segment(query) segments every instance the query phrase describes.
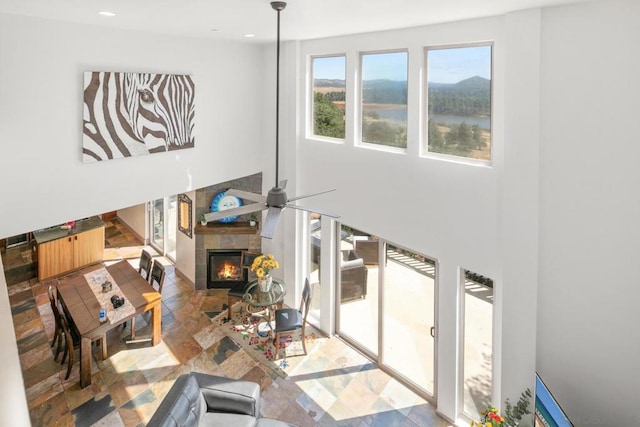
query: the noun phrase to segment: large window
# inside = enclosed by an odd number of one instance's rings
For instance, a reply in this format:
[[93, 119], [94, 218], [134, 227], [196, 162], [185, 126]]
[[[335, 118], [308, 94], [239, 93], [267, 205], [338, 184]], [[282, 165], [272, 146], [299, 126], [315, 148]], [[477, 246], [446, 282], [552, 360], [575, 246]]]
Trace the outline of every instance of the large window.
[[463, 271], [462, 277], [464, 329], [463, 334], [463, 413], [473, 419], [479, 419], [481, 411], [485, 410], [487, 402], [492, 402], [493, 360], [493, 283], [491, 279], [469, 271]]
[[345, 56], [332, 56], [328, 57], [312, 57], [313, 113], [313, 125], [312, 134], [318, 136], [345, 139], [345, 75], [346, 71], [345, 67], [346, 61]]
[[423, 152], [435, 153], [491, 161], [491, 99], [492, 49], [491, 45], [472, 45], [462, 47], [430, 48], [426, 49], [427, 74], [427, 97], [428, 103], [426, 123], [427, 127], [426, 147], [423, 147]]
[[405, 50], [400, 52], [370, 53], [362, 55], [361, 66], [362, 79], [361, 84], [361, 138], [362, 142], [406, 149], [407, 143], [407, 92], [408, 54]]

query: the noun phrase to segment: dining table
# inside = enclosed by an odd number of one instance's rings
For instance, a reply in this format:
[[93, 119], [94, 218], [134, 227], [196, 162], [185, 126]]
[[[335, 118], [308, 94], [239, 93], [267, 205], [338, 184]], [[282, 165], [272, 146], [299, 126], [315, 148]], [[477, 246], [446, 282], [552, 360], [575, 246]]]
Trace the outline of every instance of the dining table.
[[[72, 321], [73, 326], [80, 337], [80, 385], [83, 389], [91, 384], [91, 345], [93, 341], [100, 340], [106, 332], [124, 323], [140, 313], [151, 311], [151, 345], [155, 346], [162, 341], [161, 330], [161, 296], [140, 274], [136, 269], [125, 260], [110, 265], [96, 264], [57, 279], [57, 290], [59, 299], [65, 311]], [[121, 305], [112, 303], [114, 295], [123, 298]], [[100, 316], [101, 307], [106, 310], [106, 319], [101, 321]], [[106, 348], [102, 347], [103, 360], [107, 357]]]

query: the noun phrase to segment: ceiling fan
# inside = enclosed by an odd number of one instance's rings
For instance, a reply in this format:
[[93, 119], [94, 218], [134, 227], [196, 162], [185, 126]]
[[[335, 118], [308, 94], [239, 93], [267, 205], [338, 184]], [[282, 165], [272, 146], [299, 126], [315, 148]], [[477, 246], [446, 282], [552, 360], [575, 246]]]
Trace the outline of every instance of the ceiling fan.
[[275, 186], [269, 190], [267, 196], [240, 190], [230, 189], [226, 191], [225, 195], [237, 197], [254, 203], [222, 210], [215, 212], [210, 212], [204, 215], [207, 221], [219, 220], [227, 217], [253, 213], [268, 209], [262, 228], [261, 237], [272, 239], [282, 211], [286, 207], [314, 212], [333, 217], [339, 217], [332, 214], [322, 213], [292, 204], [294, 201], [334, 191], [333, 189], [306, 195], [289, 198], [285, 191], [287, 180], [279, 181], [279, 101], [280, 59], [280, 12], [285, 9], [287, 2], [275, 1], [270, 4], [277, 13], [277, 27], [276, 96], [276, 153]]

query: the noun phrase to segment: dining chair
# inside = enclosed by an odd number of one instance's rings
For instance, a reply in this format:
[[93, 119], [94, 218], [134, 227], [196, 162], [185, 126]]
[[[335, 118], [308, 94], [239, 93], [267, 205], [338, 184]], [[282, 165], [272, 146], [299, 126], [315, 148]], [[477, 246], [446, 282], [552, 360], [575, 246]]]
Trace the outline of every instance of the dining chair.
[[145, 278], [145, 280], [149, 281], [149, 277], [151, 273], [151, 268], [153, 259], [150, 253], [143, 249], [140, 256], [138, 272]]
[[[153, 261], [151, 254], [144, 249], [142, 249], [139, 261], [139, 266], [138, 271], [145, 279], [148, 283], [150, 277]], [[135, 329], [135, 321], [136, 320], [132, 319], [131, 324], [132, 336], [132, 340], [135, 335], [134, 331]], [[126, 328], [127, 322], [122, 323], [122, 329]]]
[[[65, 381], [69, 378], [72, 367], [75, 362], [75, 350], [80, 349], [81, 338], [73, 325], [72, 321], [65, 311], [61, 304], [59, 302], [55, 304], [54, 313], [57, 312], [61, 323], [63, 337], [65, 338], [65, 346], [63, 356], [61, 360], [62, 365], [65, 361], [68, 354], [69, 356], [68, 366]], [[107, 359], [107, 350], [106, 333], [101, 336], [101, 342], [103, 359]]]
[[230, 321], [232, 314], [232, 307], [235, 303], [239, 301], [243, 301], [244, 296], [251, 283], [250, 281], [237, 284], [228, 290], [227, 295], [227, 320]]
[[275, 326], [274, 330], [275, 334], [274, 342], [275, 351], [274, 360], [278, 358], [280, 346], [280, 339], [281, 335], [286, 334], [300, 332], [304, 354], [307, 354], [305, 339], [306, 320], [310, 305], [312, 294], [308, 278], [307, 278], [303, 289], [301, 301], [299, 308], [283, 308], [275, 310]]
[[57, 345], [54, 357], [54, 360], [57, 361], [58, 356], [62, 350], [63, 331], [59, 311], [57, 308], [57, 298], [53, 286], [49, 285], [48, 290], [48, 294], [53, 314], [55, 323], [54, 327], [55, 329], [53, 338], [51, 344], [52, 349], [57, 341]]
[[[153, 260], [153, 265], [150, 271], [150, 274], [148, 280], [154, 289], [156, 284], [158, 293], [162, 294], [162, 290], [166, 272], [164, 266], [157, 260]], [[135, 316], [131, 318], [131, 341], [135, 340]], [[149, 312], [146, 312], [141, 314], [144, 315]]]
[[161, 295], [165, 276], [165, 270], [164, 266], [158, 260], [154, 260], [149, 280], [151, 286], [155, 288], [156, 283], [158, 287], [157, 290]]
[[62, 311], [59, 304], [55, 304], [55, 309], [61, 322], [63, 335], [65, 339], [65, 346], [63, 355], [61, 362], [62, 365], [69, 354], [68, 366], [65, 381], [69, 378], [72, 367], [75, 361], [75, 350], [80, 349], [80, 337], [73, 331], [66, 317]]
[[[251, 283], [252, 282], [248, 280], [239, 283], [231, 287], [227, 293], [227, 321], [231, 321], [232, 311], [232, 306], [239, 301], [243, 301], [243, 298]], [[260, 253], [243, 250], [241, 253], [241, 261], [240, 265], [242, 269], [250, 270], [254, 259], [261, 254]]]

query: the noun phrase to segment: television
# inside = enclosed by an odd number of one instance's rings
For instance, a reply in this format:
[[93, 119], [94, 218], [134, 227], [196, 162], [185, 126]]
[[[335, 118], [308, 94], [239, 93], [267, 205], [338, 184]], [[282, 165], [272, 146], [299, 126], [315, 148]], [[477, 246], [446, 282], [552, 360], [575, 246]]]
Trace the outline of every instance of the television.
[[534, 427], [573, 427], [573, 425], [537, 373], [536, 373], [535, 396], [535, 408]]

